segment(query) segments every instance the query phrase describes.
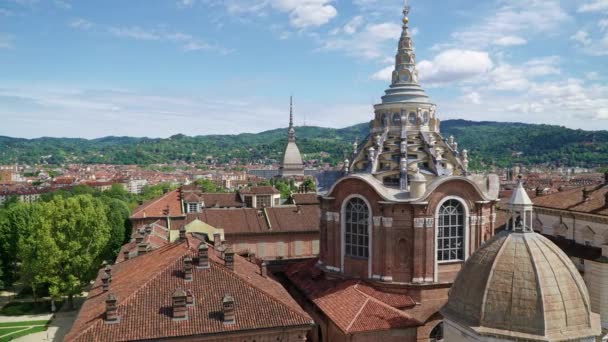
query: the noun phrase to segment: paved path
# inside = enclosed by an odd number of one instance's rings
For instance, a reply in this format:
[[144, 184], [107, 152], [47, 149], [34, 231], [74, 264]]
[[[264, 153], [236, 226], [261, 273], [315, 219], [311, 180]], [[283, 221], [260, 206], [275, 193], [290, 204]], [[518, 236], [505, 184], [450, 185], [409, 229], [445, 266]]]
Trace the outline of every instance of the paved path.
[[33, 321], [42, 320], [49, 320], [54, 315], [50, 314], [43, 314], [39, 315], [33, 315], [11, 316], [1, 316], [0, 314], [0, 323], [9, 322]]

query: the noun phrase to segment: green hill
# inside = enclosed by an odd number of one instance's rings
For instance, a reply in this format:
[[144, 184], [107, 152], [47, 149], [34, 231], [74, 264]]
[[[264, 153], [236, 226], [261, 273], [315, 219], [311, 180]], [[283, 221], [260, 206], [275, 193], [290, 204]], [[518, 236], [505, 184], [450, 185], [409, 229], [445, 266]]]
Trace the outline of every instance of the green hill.
[[[106, 137], [92, 140], [68, 138], [47, 138], [27, 139], [0, 137], [0, 164], [45, 162], [55, 164], [70, 162], [86, 163], [135, 164], [144, 165], [177, 161], [204, 163], [209, 156], [223, 163], [236, 158], [243, 162], [280, 160], [286, 137], [286, 129], [276, 129], [255, 134], [247, 133], [236, 135], [213, 135], [192, 137], [177, 135], [164, 139], [121, 137]], [[443, 136], [455, 135], [461, 149], [468, 149], [472, 157], [472, 167], [476, 168], [491, 165], [503, 167], [513, 163], [582, 166], [604, 166], [608, 164], [608, 131], [591, 131], [575, 130], [557, 126], [515, 123], [477, 122], [461, 120], [447, 120], [441, 123]], [[368, 124], [364, 123], [341, 129], [314, 127], [296, 127], [298, 146], [307, 159], [317, 159], [327, 162], [335, 163], [343, 159], [352, 149], [351, 145], [357, 136], [361, 140], [368, 135]]]

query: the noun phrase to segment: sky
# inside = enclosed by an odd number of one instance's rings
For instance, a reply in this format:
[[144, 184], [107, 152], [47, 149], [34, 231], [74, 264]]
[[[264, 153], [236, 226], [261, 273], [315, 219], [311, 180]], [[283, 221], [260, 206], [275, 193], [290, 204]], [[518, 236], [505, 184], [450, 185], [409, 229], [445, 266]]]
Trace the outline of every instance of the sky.
[[[176, 134], [198, 135], [255, 132], [288, 126], [289, 96], [294, 95], [295, 124], [341, 128], [373, 119], [373, 103], [378, 103], [389, 83], [401, 27], [402, 0], [0, 0], [0, 135], [30, 138], [43, 136], [96, 138], [110, 135], [164, 137]], [[541, 123], [593, 130], [608, 129], [608, 0], [411, 0], [410, 29], [414, 39], [420, 82], [438, 108], [439, 118]]]

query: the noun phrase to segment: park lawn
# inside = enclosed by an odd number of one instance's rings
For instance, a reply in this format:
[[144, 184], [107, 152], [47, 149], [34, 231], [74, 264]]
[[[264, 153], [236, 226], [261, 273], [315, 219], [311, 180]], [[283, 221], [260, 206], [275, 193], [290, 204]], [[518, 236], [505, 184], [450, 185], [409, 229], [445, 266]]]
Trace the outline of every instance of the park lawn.
[[[41, 332], [46, 330], [48, 321], [40, 321], [19, 322], [15, 322], [1, 323], [4, 325], [0, 329], [0, 342], [7, 342], [20, 337], [34, 333]], [[9, 324], [13, 324], [13, 326], [6, 326]]]
[[8, 327], [25, 327], [35, 325], [45, 325], [49, 323], [49, 321], [47, 320], [32, 320], [34, 321], [30, 321], [10, 322], [4, 322], [0, 323], [0, 329]]

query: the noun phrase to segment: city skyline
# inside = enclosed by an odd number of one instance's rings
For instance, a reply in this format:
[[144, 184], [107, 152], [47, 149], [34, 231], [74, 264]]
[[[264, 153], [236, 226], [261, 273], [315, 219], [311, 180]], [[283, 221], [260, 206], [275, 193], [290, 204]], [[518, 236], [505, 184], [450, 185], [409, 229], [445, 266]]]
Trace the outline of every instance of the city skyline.
[[[253, 132], [288, 126], [288, 96], [295, 95], [296, 123], [339, 128], [373, 118], [372, 104], [380, 102], [379, 95], [389, 84], [399, 32], [402, 1], [252, 0], [208, 1], [194, 0], [120, 3], [120, 11], [113, 10], [120, 2], [106, 2], [104, 6], [72, 1], [9, 0], [0, 4], [0, 100], [1, 135], [20, 137], [59, 136], [92, 138], [113, 135], [166, 137], [179, 133], [195, 135]], [[608, 87], [606, 83], [607, 65], [602, 63], [608, 51], [608, 2], [604, 0], [568, 1], [494, 1], [483, 3], [462, 0], [445, 4], [435, 1], [412, 1], [414, 16], [410, 24], [422, 85], [437, 104], [440, 118], [557, 124], [573, 128], [608, 129]]]

